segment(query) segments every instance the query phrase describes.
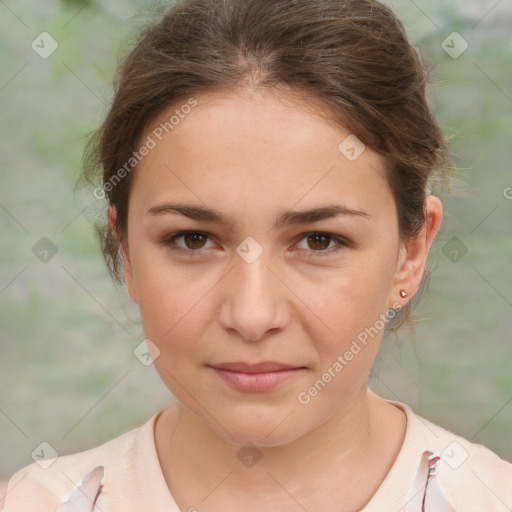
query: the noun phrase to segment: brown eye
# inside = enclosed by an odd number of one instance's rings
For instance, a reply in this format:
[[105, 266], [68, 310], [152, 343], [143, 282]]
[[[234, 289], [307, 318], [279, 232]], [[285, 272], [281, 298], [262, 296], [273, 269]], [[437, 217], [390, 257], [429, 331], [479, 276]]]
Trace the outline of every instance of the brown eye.
[[204, 247], [209, 237], [206, 233], [192, 231], [182, 231], [166, 237], [161, 241], [162, 245], [166, 246], [173, 250], [189, 253], [191, 255], [199, 254]]
[[307, 240], [308, 238], [309, 247], [314, 250], [323, 250], [327, 249], [330, 243], [331, 236], [318, 233], [319, 234], [314, 234], [308, 235]]
[[[329, 256], [333, 255], [339, 251], [352, 246], [349, 241], [338, 236], [329, 233], [313, 232], [311, 233], [307, 233], [303, 235], [299, 245], [297, 247], [308, 252], [310, 257], [323, 256]], [[306, 247], [301, 247], [299, 246], [305, 242]]]
[[204, 234], [195, 232], [188, 232], [190, 233], [185, 233], [182, 237], [186, 247], [193, 250], [196, 249], [201, 249], [204, 245], [207, 238]]

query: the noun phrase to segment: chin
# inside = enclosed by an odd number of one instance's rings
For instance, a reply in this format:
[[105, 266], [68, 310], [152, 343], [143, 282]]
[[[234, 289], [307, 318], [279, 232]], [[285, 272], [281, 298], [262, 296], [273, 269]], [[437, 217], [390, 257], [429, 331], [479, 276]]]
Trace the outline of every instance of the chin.
[[[291, 408], [279, 408], [279, 413], [267, 413], [251, 414], [245, 411], [238, 414], [220, 415], [215, 417], [221, 425], [227, 425], [227, 432], [215, 422], [213, 424], [208, 421], [209, 426], [221, 437], [233, 444], [242, 445], [251, 444], [262, 447], [269, 447], [285, 445], [300, 437], [303, 433], [297, 431], [297, 427], [300, 423], [294, 414], [289, 414]], [[293, 423], [291, 420], [292, 416], [294, 419]]]

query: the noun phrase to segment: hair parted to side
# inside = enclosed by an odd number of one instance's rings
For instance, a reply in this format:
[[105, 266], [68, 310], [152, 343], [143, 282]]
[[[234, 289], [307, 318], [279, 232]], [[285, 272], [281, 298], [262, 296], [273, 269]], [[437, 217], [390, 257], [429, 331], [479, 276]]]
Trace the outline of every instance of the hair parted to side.
[[[116, 282], [121, 283], [120, 245], [126, 240], [130, 185], [136, 166], [112, 186], [106, 186], [133, 155], [142, 134], [162, 111], [203, 91], [225, 91], [247, 86], [269, 89], [285, 86], [306, 98], [320, 99], [336, 121], [385, 158], [389, 182], [396, 202], [401, 243], [417, 236], [424, 223], [424, 198], [438, 178], [445, 182], [451, 162], [445, 140], [427, 104], [426, 89], [428, 74], [415, 49], [409, 42], [404, 27], [389, 8], [374, 0], [182, 0], [173, 5], [157, 22], [144, 30], [135, 46], [118, 68], [114, 83], [115, 95], [106, 119], [88, 142], [84, 155], [85, 175], [92, 182], [101, 174], [106, 200], [117, 212], [118, 239], [107, 222], [98, 227], [103, 253], [111, 274]], [[395, 330], [409, 317], [410, 307], [408, 303], [394, 318]]]

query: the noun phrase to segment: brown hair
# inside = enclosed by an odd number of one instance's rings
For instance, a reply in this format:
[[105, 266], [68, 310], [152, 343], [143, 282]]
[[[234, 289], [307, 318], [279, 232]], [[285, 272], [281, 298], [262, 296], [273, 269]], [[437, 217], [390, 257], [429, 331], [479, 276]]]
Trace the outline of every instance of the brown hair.
[[[397, 205], [400, 240], [405, 241], [418, 235], [424, 223], [423, 203], [431, 183], [447, 172], [450, 160], [444, 138], [428, 106], [426, 97], [427, 71], [413, 46], [409, 43], [404, 27], [389, 8], [373, 0], [182, 0], [166, 11], [158, 22], [146, 28], [117, 71], [113, 103], [102, 125], [93, 135], [86, 148], [84, 162], [89, 179], [102, 173], [104, 190], [109, 204], [117, 210], [117, 228], [122, 238], [118, 241], [108, 224], [99, 227], [103, 252], [112, 277], [121, 284], [119, 248], [126, 238], [128, 202], [132, 172], [122, 173], [122, 179], [113, 180], [133, 154], [146, 127], [165, 109], [204, 90], [231, 90], [250, 83], [253, 87], [268, 88], [287, 86], [307, 97], [320, 99], [335, 119], [368, 146], [383, 156], [388, 164], [388, 179]], [[409, 315], [409, 304], [395, 320], [402, 318], [398, 328]]]

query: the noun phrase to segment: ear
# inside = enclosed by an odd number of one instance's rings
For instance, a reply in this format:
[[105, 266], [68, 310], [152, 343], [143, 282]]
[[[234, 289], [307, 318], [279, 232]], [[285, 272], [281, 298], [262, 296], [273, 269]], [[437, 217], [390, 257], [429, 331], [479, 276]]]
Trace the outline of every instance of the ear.
[[[435, 195], [428, 195], [425, 199], [424, 203], [425, 219], [424, 225], [418, 237], [412, 239], [403, 244], [400, 248], [396, 271], [390, 301], [395, 305], [390, 307], [396, 307], [397, 302], [404, 306], [415, 295], [419, 288], [423, 277], [428, 256], [431, 246], [440, 227], [442, 222], [443, 210], [441, 201]], [[404, 290], [408, 293], [406, 298], [400, 297], [400, 290]]]
[[[122, 261], [124, 277], [128, 292], [133, 302], [138, 303], [138, 296], [135, 284], [133, 269], [130, 259], [127, 243], [121, 243], [120, 247], [119, 249]], [[108, 212], [108, 217], [111, 229], [118, 242], [121, 238], [117, 224], [117, 214], [116, 209], [112, 206], [110, 206]]]

